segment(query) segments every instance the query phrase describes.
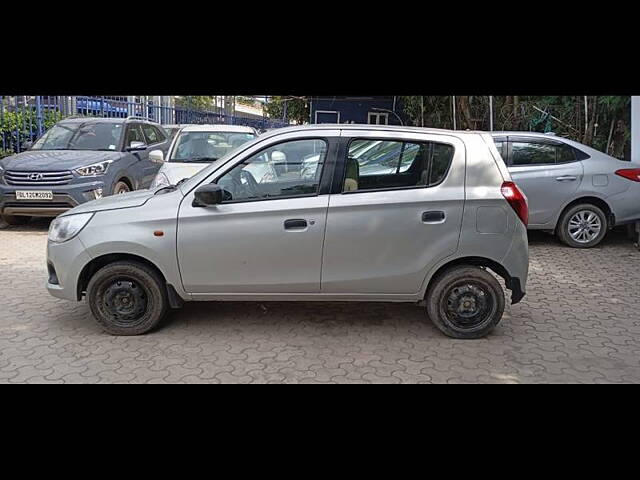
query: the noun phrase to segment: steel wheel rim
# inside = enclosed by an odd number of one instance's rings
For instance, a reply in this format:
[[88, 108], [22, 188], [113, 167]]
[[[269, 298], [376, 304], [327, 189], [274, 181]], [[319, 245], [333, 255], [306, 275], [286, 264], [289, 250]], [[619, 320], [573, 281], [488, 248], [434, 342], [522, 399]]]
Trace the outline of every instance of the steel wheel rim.
[[481, 283], [473, 281], [462, 281], [453, 285], [446, 290], [443, 296], [441, 307], [448, 321], [457, 329], [469, 331], [480, 328], [490, 321], [496, 308], [496, 303], [491, 291], [487, 286]]
[[149, 298], [149, 293], [145, 287], [134, 279], [127, 277], [119, 277], [107, 284], [103, 291], [101, 304], [104, 312], [109, 316], [111, 321], [118, 326], [125, 327], [136, 326], [144, 317], [148, 308]]
[[599, 235], [602, 229], [602, 223], [600, 217], [594, 212], [590, 210], [580, 210], [573, 215], [569, 220], [568, 227], [568, 232], [571, 238], [576, 242], [584, 244], [594, 241]]

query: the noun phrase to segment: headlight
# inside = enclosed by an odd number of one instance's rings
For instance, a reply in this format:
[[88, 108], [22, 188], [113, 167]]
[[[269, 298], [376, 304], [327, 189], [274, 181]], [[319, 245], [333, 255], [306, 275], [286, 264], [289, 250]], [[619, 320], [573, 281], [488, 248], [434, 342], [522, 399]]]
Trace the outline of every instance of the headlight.
[[108, 168], [112, 161], [106, 161], [102, 162], [83, 167], [79, 168], [75, 170], [79, 175], [84, 176], [96, 176], [105, 174]]
[[164, 173], [160, 172], [156, 175], [156, 176], [151, 184], [150, 189], [154, 189], [160, 187], [168, 186], [171, 185], [168, 178]]
[[51, 223], [48, 237], [51, 242], [60, 243], [65, 242], [75, 237], [89, 222], [95, 213], [87, 213], [85, 214], [77, 214], [60, 217], [56, 219]]

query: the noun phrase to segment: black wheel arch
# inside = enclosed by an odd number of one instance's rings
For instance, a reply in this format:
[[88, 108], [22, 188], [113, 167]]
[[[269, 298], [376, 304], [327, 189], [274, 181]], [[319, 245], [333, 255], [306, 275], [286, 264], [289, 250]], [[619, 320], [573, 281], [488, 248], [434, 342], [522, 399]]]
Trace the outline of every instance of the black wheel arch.
[[601, 209], [605, 214], [607, 221], [607, 229], [612, 229], [615, 225], [615, 215], [606, 201], [598, 197], [592, 196], [584, 196], [572, 201], [564, 207], [557, 219], [554, 233], [557, 233], [557, 230], [560, 225], [562, 219], [568, 210], [579, 204], [591, 204]]
[[173, 308], [180, 308], [184, 302], [175, 289], [171, 284], [167, 283], [165, 275], [162, 272], [154, 263], [143, 257], [137, 255], [125, 253], [111, 253], [92, 259], [82, 270], [77, 283], [77, 300], [81, 301], [85, 294], [91, 278], [101, 269], [106, 266], [115, 262], [124, 261], [128, 261], [145, 265], [155, 271], [162, 280], [166, 287], [170, 306]]
[[502, 265], [495, 261], [484, 257], [472, 256], [455, 259], [441, 266], [430, 278], [426, 291], [425, 298], [429, 295], [429, 291], [434, 282], [434, 280], [447, 271], [453, 268], [467, 266], [474, 266], [491, 270], [502, 278], [505, 282], [506, 287], [512, 292], [511, 297], [511, 303], [515, 304], [521, 301], [525, 294], [519, 279], [510, 275], [508, 271]]

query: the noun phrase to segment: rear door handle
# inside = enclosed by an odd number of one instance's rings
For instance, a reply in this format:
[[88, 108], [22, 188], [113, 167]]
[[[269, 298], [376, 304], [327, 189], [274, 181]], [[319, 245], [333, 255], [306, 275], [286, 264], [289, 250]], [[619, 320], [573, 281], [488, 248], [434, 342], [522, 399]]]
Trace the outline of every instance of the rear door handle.
[[287, 230], [296, 230], [305, 229], [308, 225], [306, 220], [304, 219], [288, 219], [290, 220], [285, 220], [284, 224], [284, 228]]
[[577, 177], [575, 176], [565, 175], [567, 176], [562, 176], [556, 177], [556, 180], [559, 181], [573, 181], [577, 180]]
[[422, 223], [440, 223], [444, 222], [445, 218], [445, 211], [428, 211], [422, 213]]

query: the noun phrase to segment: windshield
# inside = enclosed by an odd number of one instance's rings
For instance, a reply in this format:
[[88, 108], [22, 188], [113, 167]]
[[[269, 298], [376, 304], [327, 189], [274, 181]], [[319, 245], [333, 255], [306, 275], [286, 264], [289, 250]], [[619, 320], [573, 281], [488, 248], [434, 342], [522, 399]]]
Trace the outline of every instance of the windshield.
[[182, 132], [179, 136], [171, 153], [169, 162], [200, 163], [210, 163], [225, 155], [234, 149], [255, 138], [255, 135], [251, 133], [227, 132]]
[[76, 122], [60, 123], [55, 125], [40, 138], [33, 146], [31, 150], [96, 150], [115, 151], [118, 147], [123, 129], [123, 124], [107, 122], [100, 123], [95, 122]]

